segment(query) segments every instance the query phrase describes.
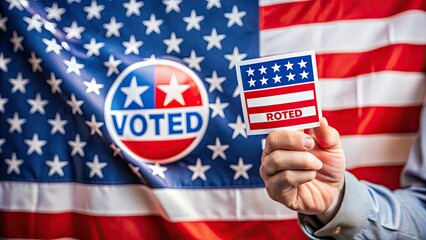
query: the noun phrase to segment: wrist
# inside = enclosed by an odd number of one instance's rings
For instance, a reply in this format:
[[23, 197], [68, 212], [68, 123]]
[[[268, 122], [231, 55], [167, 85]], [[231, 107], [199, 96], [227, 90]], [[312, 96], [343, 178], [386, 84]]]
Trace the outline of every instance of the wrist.
[[331, 221], [338, 211], [340, 207], [343, 200], [344, 192], [344, 186], [341, 187], [336, 189], [336, 194], [331, 204], [328, 208], [328, 209], [321, 213], [317, 215], [317, 217], [320, 221], [322, 224], [326, 224]]

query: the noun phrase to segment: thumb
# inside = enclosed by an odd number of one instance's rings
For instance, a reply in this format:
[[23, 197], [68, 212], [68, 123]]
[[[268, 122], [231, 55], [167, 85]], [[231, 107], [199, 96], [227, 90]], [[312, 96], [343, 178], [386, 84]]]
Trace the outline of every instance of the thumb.
[[339, 134], [337, 130], [329, 126], [328, 122], [326, 118], [322, 118], [321, 120], [320, 118], [320, 126], [316, 128], [312, 129], [319, 146], [325, 149], [337, 149], [342, 148]]

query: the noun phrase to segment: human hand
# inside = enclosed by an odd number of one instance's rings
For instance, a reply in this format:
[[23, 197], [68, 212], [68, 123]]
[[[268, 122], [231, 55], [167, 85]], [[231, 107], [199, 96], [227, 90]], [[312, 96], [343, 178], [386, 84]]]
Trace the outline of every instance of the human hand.
[[301, 213], [310, 215], [317, 214], [322, 222], [327, 222], [333, 217], [339, 206], [343, 195], [344, 183], [345, 159], [344, 152], [342, 148], [339, 134], [335, 129], [329, 126], [325, 118], [320, 120], [320, 127], [314, 128], [312, 136], [298, 131], [275, 131], [269, 134], [266, 140], [265, 147], [262, 156], [262, 163], [260, 169], [260, 174], [264, 181], [266, 189], [270, 197], [291, 209]]

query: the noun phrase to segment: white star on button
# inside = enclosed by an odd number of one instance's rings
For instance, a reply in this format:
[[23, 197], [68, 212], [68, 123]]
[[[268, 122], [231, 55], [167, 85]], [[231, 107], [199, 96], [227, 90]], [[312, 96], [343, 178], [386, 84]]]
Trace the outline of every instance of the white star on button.
[[149, 87], [147, 86], [139, 86], [137, 85], [137, 81], [135, 76], [133, 76], [129, 87], [122, 87], [121, 90], [123, 92], [126, 94], [126, 98], [124, 106], [126, 108], [132, 103], [134, 102], [140, 106], [141, 107], [145, 106], [144, 105], [141, 96]]
[[185, 106], [185, 102], [182, 93], [189, 89], [190, 85], [186, 84], [178, 84], [177, 77], [173, 74], [170, 80], [169, 85], [158, 85], [157, 87], [166, 94], [165, 101], [164, 100], [163, 106], [167, 106], [168, 104], [174, 100], [175, 100], [182, 105]]

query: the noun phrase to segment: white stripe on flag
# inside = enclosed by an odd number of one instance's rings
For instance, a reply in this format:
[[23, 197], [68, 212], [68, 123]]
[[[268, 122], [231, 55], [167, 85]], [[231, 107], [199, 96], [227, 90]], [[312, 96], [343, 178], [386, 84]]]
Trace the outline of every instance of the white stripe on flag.
[[247, 106], [248, 108], [255, 107], [261, 107], [275, 105], [281, 103], [286, 103], [297, 102], [301, 101], [314, 99], [314, 92], [311, 90], [307, 91], [304, 91], [293, 93], [284, 94], [272, 96], [263, 97], [247, 99]]
[[[315, 49], [316, 53], [361, 52], [393, 44], [401, 43], [414, 44], [426, 44], [426, 12], [418, 10], [411, 10], [388, 18], [376, 19], [364, 19], [337, 21], [323, 23], [307, 24], [260, 31], [260, 55], [265, 56], [288, 52], [290, 50], [293, 52], [309, 49]], [[303, 39], [303, 44], [300, 43]]]
[[[251, 114], [249, 116], [251, 124], [252, 123], [268, 122], [284, 120], [288, 119], [283, 117], [285, 117], [283, 113], [275, 113], [279, 115], [280, 116], [275, 116], [274, 112], [273, 114], [272, 112], [272, 116], [274, 120], [268, 120], [267, 115], [266, 111], [265, 113], [261, 113]], [[316, 114], [316, 110], [315, 106], [313, 106], [309, 107], [299, 108], [300, 111], [301, 109], [301, 117], [315, 116]], [[295, 119], [300, 117], [293, 117], [290, 119]], [[285, 114], [288, 115], [289, 113]]]

